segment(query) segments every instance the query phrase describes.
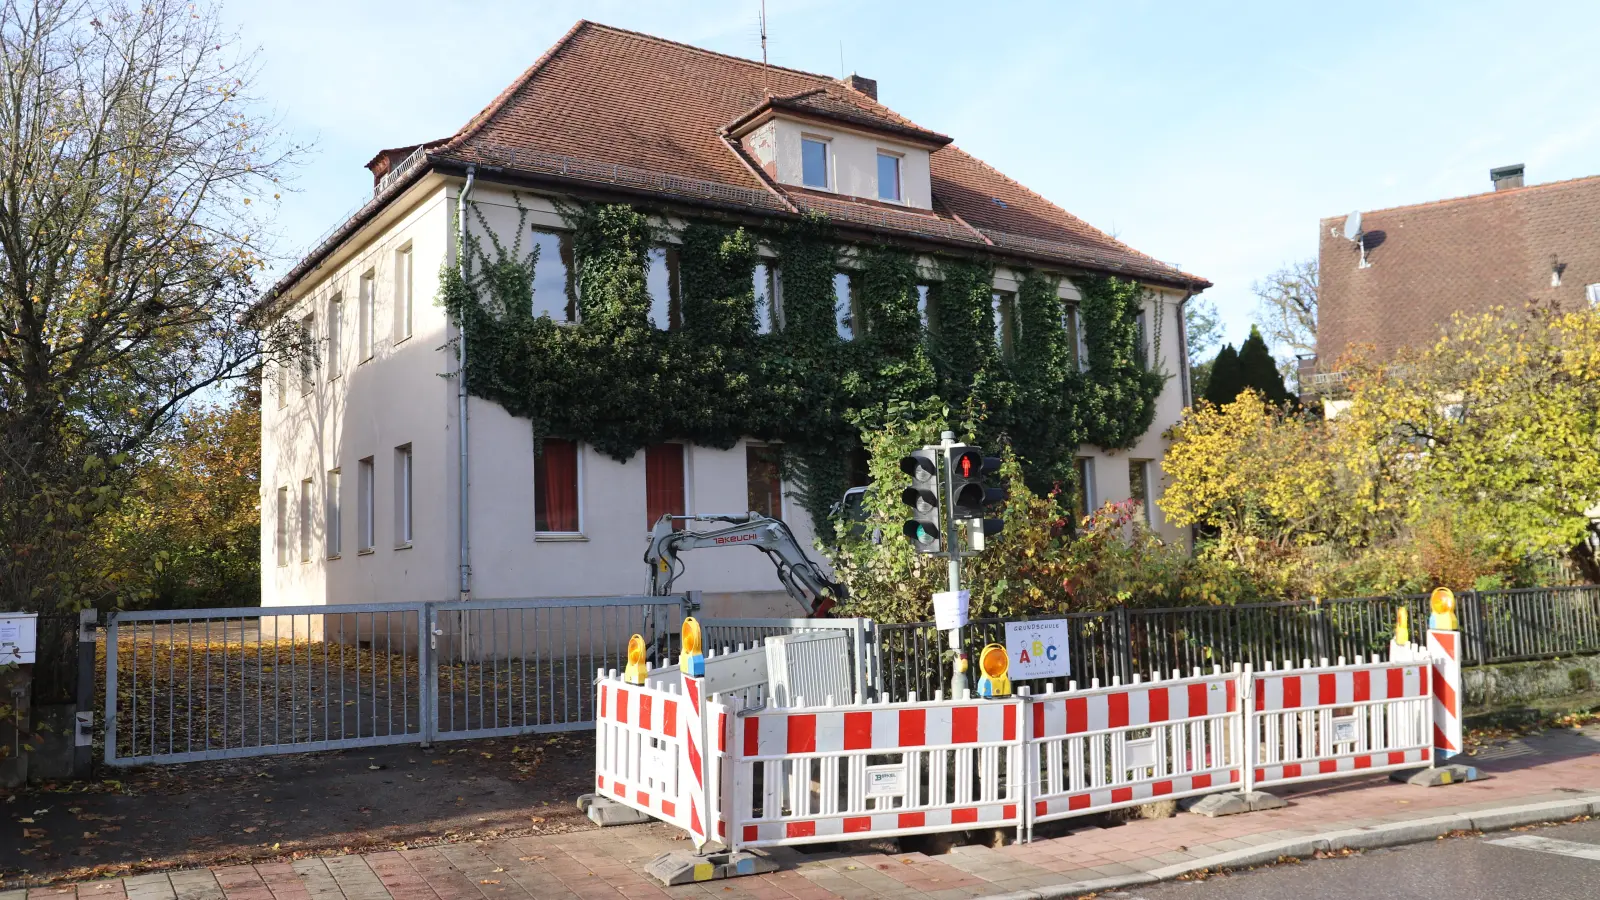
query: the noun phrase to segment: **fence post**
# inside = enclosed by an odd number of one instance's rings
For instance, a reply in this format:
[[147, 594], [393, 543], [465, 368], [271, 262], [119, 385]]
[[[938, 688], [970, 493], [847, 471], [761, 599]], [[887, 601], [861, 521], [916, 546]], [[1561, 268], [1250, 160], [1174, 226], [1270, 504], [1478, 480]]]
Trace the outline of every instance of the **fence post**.
[[418, 651], [421, 682], [419, 689], [421, 740], [421, 748], [430, 749], [437, 736], [439, 711], [438, 692], [436, 604], [429, 602], [421, 604], [417, 611], [419, 634]]
[[1133, 666], [1133, 641], [1128, 610], [1125, 605], [1116, 607], [1114, 620], [1117, 629], [1120, 633], [1120, 654], [1117, 662], [1118, 668], [1117, 674], [1125, 684], [1131, 681]]
[[77, 678], [75, 694], [75, 715], [72, 758], [72, 770], [74, 777], [87, 778], [93, 766], [93, 729], [96, 670], [96, 634], [98, 615], [94, 608], [80, 611], [79, 618], [77, 662]]
[[1255, 765], [1257, 754], [1256, 739], [1257, 729], [1254, 722], [1254, 681], [1252, 667], [1247, 663], [1238, 675], [1239, 686], [1236, 692], [1240, 706], [1240, 714], [1235, 720], [1240, 728], [1241, 788], [1244, 793], [1253, 793], [1255, 788]]
[[109, 766], [115, 761], [118, 741], [117, 734], [117, 707], [119, 687], [118, 656], [118, 631], [117, 612], [113, 610], [108, 613], [106, 639], [106, 688], [104, 738], [104, 761]]

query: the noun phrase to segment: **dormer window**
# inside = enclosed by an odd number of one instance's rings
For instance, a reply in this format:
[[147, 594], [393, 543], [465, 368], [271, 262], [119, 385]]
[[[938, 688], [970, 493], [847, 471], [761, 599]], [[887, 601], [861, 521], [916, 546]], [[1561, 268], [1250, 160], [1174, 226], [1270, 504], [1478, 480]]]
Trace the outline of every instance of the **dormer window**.
[[812, 137], [803, 137], [801, 142], [802, 146], [802, 182], [804, 186], [826, 190], [829, 188], [829, 174], [828, 143], [824, 140]]
[[878, 199], [885, 201], [897, 203], [901, 202], [901, 155], [879, 150], [877, 157], [877, 177]]

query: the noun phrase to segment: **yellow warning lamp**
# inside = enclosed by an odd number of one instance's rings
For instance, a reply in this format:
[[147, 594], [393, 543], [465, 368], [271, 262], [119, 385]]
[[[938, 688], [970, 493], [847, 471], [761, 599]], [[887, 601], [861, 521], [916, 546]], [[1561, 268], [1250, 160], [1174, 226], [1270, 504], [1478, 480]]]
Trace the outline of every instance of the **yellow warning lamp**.
[[628, 661], [624, 671], [624, 680], [628, 683], [636, 685], [644, 685], [647, 673], [647, 665], [645, 657], [645, 645], [642, 636], [635, 633], [630, 639], [627, 650]]
[[1453, 593], [1448, 588], [1440, 587], [1433, 591], [1430, 599], [1431, 613], [1429, 621], [1429, 628], [1436, 630], [1454, 630], [1458, 628], [1455, 612], [1455, 599]]
[[1401, 607], [1396, 610], [1396, 622], [1393, 642], [1400, 645], [1405, 645], [1410, 643], [1408, 620], [1408, 612], [1406, 608]]
[[1009, 696], [1012, 691], [1011, 682], [1008, 676], [1009, 664], [1009, 656], [1005, 647], [998, 643], [990, 643], [981, 650], [979, 656], [979, 667], [982, 673], [978, 686], [978, 696], [995, 698]]
[[703, 677], [705, 673], [705, 662], [702, 647], [702, 629], [695, 617], [686, 617], [681, 627], [681, 638], [682, 652], [680, 658], [680, 670], [682, 674], [694, 677]]

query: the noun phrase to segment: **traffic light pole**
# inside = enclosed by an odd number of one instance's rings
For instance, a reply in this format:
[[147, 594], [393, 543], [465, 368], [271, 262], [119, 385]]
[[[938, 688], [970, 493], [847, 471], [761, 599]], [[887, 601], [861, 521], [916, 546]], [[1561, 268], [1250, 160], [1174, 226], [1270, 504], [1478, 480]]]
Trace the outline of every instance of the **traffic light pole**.
[[[956, 522], [951, 504], [947, 500], [942, 504], [946, 538], [944, 547], [948, 560], [948, 591], [955, 592], [961, 591], [962, 569], [962, 555], [956, 531]], [[958, 626], [949, 632], [949, 646], [954, 652], [952, 679], [952, 699], [962, 699], [969, 687], [966, 671], [967, 665], [962, 642], [962, 629]], [[950, 449], [958, 445], [953, 431], [943, 431], [941, 435], [942, 458], [946, 468], [944, 484], [949, 484]]]

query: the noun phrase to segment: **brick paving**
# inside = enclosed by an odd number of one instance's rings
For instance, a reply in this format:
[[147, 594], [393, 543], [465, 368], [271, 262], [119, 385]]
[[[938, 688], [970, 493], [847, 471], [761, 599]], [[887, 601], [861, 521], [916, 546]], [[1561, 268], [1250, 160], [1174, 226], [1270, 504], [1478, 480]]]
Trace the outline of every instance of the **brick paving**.
[[953, 900], [1150, 871], [1267, 843], [1332, 831], [1567, 798], [1600, 791], [1600, 728], [1544, 734], [1497, 745], [1473, 761], [1490, 776], [1479, 782], [1428, 789], [1392, 783], [1382, 776], [1312, 784], [1277, 792], [1291, 801], [1285, 809], [1212, 819], [1186, 814], [1105, 828], [1083, 827], [1051, 837], [1043, 825], [1035, 842], [1002, 847], [962, 846], [942, 855], [853, 851], [805, 854], [789, 847], [773, 852], [783, 870], [769, 875], [663, 889], [643, 873], [643, 865], [660, 853], [688, 848], [680, 833], [660, 823], [570, 833], [144, 875], [72, 885], [0, 891], [0, 900], [548, 900], [718, 897], [730, 900], [815, 900], [893, 897], [914, 900]]

